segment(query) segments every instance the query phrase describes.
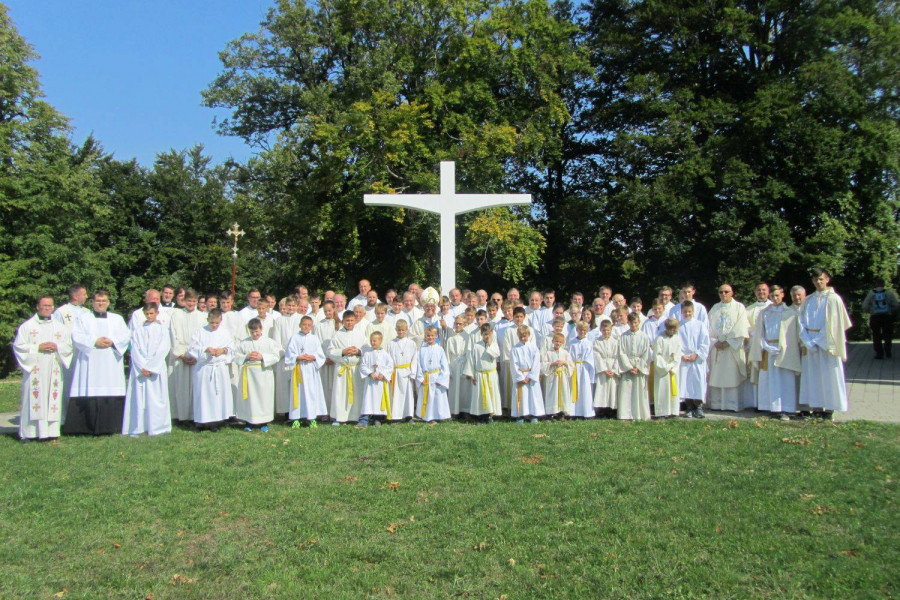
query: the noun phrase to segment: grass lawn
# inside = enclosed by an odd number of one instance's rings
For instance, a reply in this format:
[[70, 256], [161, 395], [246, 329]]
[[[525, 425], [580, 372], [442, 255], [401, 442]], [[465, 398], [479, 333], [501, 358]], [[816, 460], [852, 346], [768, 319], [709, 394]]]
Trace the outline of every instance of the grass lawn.
[[218, 598], [507, 598], [713, 598], [891, 598], [900, 594], [900, 555], [896, 473], [900, 460], [900, 427], [894, 425], [707, 421], [630, 423], [598, 421], [526, 425], [400, 425], [360, 430], [346, 427], [293, 430], [276, 424], [268, 434], [235, 430], [198, 434], [182, 430], [156, 438], [68, 438], [52, 443], [19, 444], [13, 437], [0, 437], [0, 598]]
[[21, 379], [7, 379], [5, 380], [0, 380], [0, 413], [15, 412], [19, 412], [20, 406]]

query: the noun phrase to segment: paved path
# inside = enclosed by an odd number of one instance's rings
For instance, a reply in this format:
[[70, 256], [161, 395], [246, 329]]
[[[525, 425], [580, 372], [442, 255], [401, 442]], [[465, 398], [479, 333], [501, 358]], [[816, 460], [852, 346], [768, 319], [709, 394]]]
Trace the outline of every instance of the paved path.
[[[871, 343], [853, 342], [849, 344], [848, 360], [845, 366], [845, 373], [848, 389], [850, 409], [847, 413], [836, 413], [836, 421], [867, 420], [885, 422], [900, 423], [900, 344], [895, 344], [897, 352], [893, 359], [874, 360]], [[19, 419], [18, 413], [0, 413], [0, 435], [17, 434]], [[755, 411], [747, 410], [740, 413], [715, 412], [707, 411], [708, 416], [715, 419], [730, 418], [752, 418], [759, 415]]]

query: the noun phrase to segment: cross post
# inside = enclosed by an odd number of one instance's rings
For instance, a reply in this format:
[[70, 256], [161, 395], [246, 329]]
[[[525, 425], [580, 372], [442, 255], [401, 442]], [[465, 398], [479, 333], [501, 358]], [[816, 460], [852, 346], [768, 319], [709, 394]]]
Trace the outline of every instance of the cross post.
[[531, 194], [457, 194], [455, 182], [455, 162], [443, 160], [440, 164], [440, 194], [389, 194], [385, 195], [371, 194], [364, 195], [364, 204], [370, 206], [391, 206], [424, 211], [440, 215], [440, 226], [441, 294], [446, 295], [455, 285], [455, 220], [457, 215], [486, 208], [531, 204]]

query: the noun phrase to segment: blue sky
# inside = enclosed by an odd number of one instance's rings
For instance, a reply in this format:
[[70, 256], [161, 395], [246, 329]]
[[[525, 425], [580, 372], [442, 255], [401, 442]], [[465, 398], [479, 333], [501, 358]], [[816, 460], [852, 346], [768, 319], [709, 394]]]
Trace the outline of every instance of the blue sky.
[[273, 0], [170, 1], [108, 0], [2, 0], [20, 34], [32, 45], [41, 58], [34, 62], [47, 101], [71, 120], [73, 142], [80, 143], [92, 132], [107, 152], [124, 161], [135, 157], [142, 165], [151, 166], [157, 153], [172, 149], [181, 150], [200, 142], [216, 163], [231, 157], [244, 162], [253, 152], [240, 139], [218, 135], [212, 125], [214, 117], [228, 114], [201, 106], [200, 93], [222, 69], [217, 55], [229, 41], [257, 30]]

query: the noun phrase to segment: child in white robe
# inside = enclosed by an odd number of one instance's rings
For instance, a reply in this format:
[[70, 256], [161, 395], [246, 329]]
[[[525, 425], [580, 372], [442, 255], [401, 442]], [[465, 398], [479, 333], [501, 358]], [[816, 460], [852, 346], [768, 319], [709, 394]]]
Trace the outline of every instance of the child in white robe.
[[238, 388], [240, 393], [235, 404], [235, 413], [237, 418], [245, 422], [245, 431], [252, 431], [254, 425], [258, 425], [263, 433], [268, 432], [268, 424], [274, 419], [275, 409], [275, 368], [282, 365], [283, 349], [275, 340], [263, 336], [263, 324], [258, 318], [252, 318], [247, 325], [250, 335], [239, 343], [235, 350], [235, 360], [240, 368], [240, 384]]
[[[466, 360], [469, 337], [466, 333], [465, 316], [459, 315], [453, 321], [453, 333], [446, 340], [445, 348], [450, 368], [450, 377], [448, 394], [451, 416], [455, 417], [460, 414], [462, 404], [461, 399], [463, 395], [461, 382]], [[465, 406], [467, 410], [470, 396], [467, 392]], [[466, 386], [466, 393], [470, 386]]]
[[362, 388], [362, 380], [359, 376], [358, 368], [363, 350], [369, 342], [357, 326], [355, 313], [351, 311], [345, 311], [343, 315], [343, 327], [333, 336], [328, 355], [335, 364], [330, 411], [333, 426], [349, 421], [358, 421], [360, 413]]
[[508, 411], [509, 407], [510, 387], [509, 364], [509, 353], [512, 347], [506, 345], [506, 330], [513, 325], [513, 314], [514, 306], [512, 302], [508, 301], [504, 301], [501, 306], [502, 318], [495, 328], [494, 332], [497, 344], [500, 350], [500, 357], [498, 363], [498, 381], [501, 394], [501, 402], [502, 408]]
[[397, 421], [411, 419], [415, 412], [415, 402], [414, 385], [418, 362], [418, 354], [415, 342], [408, 338], [408, 322], [402, 319], [397, 321], [395, 328], [397, 335], [388, 345], [388, 351], [394, 365], [391, 381], [391, 420]]
[[537, 351], [536, 337], [527, 322], [527, 316], [524, 307], [517, 306], [512, 309], [512, 324], [507, 327], [504, 332], [504, 339], [501, 348], [501, 355], [505, 346], [507, 354], [506, 369], [507, 396], [504, 399], [504, 407], [511, 409], [511, 405], [517, 393], [516, 384], [515, 386], [516, 377], [511, 364], [511, 353], [512, 349], [518, 342], [518, 329], [523, 326], [528, 327], [530, 332], [527, 344], [534, 346]]
[[681, 361], [678, 380], [680, 398], [685, 404], [685, 418], [705, 418], [702, 407], [703, 402], [707, 392], [707, 361], [710, 349], [710, 338], [707, 323], [694, 319], [694, 306], [692, 301], [686, 300], [681, 304], [681, 323], [679, 329], [679, 336], [681, 343]]
[[230, 371], [230, 367], [234, 357], [234, 345], [232, 332], [221, 327], [222, 313], [218, 308], [208, 312], [208, 324], [193, 334], [188, 354], [197, 360], [193, 375], [193, 417], [198, 429], [207, 429], [217, 433], [219, 424], [234, 415], [234, 409]]
[[560, 318], [554, 320], [554, 329], [560, 329], [545, 338], [552, 344], [550, 348], [541, 353], [542, 372], [543, 376], [542, 387], [544, 391], [544, 406], [546, 414], [558, 416], [561, 421], [565, 421], [568, 416], [572, 414], [574, 406], [572, 401], [571, 380], [575, 365], [568, 351], [564, 348], [565, 336], [562, 332], [564, 321]]
[[390, 391], [390, 378], [393, 372], [394, 365], [389, 353], [382, 348], [383, 336], [379, 331], [374, 331], [369, 338], [369, 348], [364, 352], [360, 362], [359, 369], [360, 376], [363, 380], [362, 402], [358, 427], [365, 427], [370, 424], [379, 426], [382, 418], [392, 419]]
[[645, 334], [652, 345], [664, 327], [665, 317], [665, 304], [662, 299], [657, 298], [653, 300], [651, 310], [648, 317], [641, 326], [641, 331]]
[[145, 320], [143, 324], [134, 328], [131, 335], [131, 362], [122, 427], [122, 435], [138, 436], [143, 433], [153, 436], [171, 432], [171, 415], [169, 398], [167, 358], [171, 347], [169, 330], [156, 319], [159, 313], [157, 303], [145, 303], [143, 310]]
[[[284, 301], [284, 305], [281, 317], [275, 321], [269, 335], [279, 346], [283, 354], [286, 350], [290, 340], [300, 329], [301, 319], [304, 315], [298, 313], [299, 301], [297, 297], [292, 295], [287, 297]], [[279, 415], [286, 415], [291, 409], [291, 380], [293, 365], [282, 361], [274, 368], [275, 380], [275, 413]], [[311, 317], [314, 324], [316, 317]]]
[[502, 409], [497, 368], [497, 361], [500, 355], [499, 347], [494, 340], [493, 329], [490, 323], [483, 323], [479, 330], [481, 338], [469, 348], [467, 359], [464, 364], [464, 374], [467, 379], [463, 381], [462, 385], [470, 385], [472, 392], [468, 397], [470, 402], [464, 411], [484, 422], [491, 422], [493, 416], [498, 416], [502, 414]]
[[611, 335], [614, 338], [618, 338], [625, 333], [630, 330], [628, 319], [629, 312], [627, 307], [622, 306], [617, 308], [612, 311], [612, 318], [614, 323], [612, 328]]
[[652, 346], [653, 352], [653, 365], [651, 381], [654, 403], [654, 415], [660, 418], [670, 418], [679, 416], [680, 398], [678, 377], [681, 364], [682, 348], [681, 338], [678, 334], [679, 320], [670, 318], [665, 321], [665, 333], [657, 337]]
[[[317, 418], [327, 416], [327, 402], [321, 375], [326, 359], [319, 337], [312, 332], [315, 325], [314, 317], [302, 316], [300, 323], [300, 331], [294, 334], [288, 342], [283, 364], [288, 367], [289, 389], [288, 419], [293, 421], [292, 428], [300, 428], [302, 420], [312, 428], [317, 428]], [[319, 326], [326, 322], [320, 321]]]
[[801, 369], [801, 357], [797, 313], [784, 305], [784, 289], [778, 285], [772, 285], [769, 298], [773, 303], [761, 311], [756, 320], [756, 330], [748, 359], [758, 365], [758, 410], [771, 411], [773, 417], [786, 421], [790, 419], [789, 415], [797, 413], [797, 377]]
[[[207, 323], [207, 315], [197, 309], [198, 300], [196, 291], [189, 289], [185, 291], [185, 308], [174, 308], [169, 311], [170, 354], [169, 361], [171, 371], [168, 378], [170, 406], [172, 416], [178, 421], [190, 421], [193, 413], [192, 404], [192, 378], [195, 360], [187, 355], [190, 341], [194, 333]], [[165, 326], [157, 317], [157, 321]]]
[[637, 314], [628, 314], [628, 320], [629, 330], [619, 337], [619, 366], [621, 374], [618, 389], [618, 420], [650, 420], [651, 416], [650, 409], [647, 377], [649, 373], [651, 357], [649, 340], [640, 330], [640, 320]]
[[335, 334], [340, 328], [340, 321], [336, 318], [334, 304], [332, 301], [325, 301], [322, 306], [322, 318], [319, 322], [314, 322], [314, 331], [321, 344], [322, 350], [326, 357], [324, 365], [319, 370], [326, 405], [329, 403], [332, 396], [332, 388], [335, 368], [334, 361], [330, 358], [329, 353], [331, 342]]
[[371, 334], [377, 331], [382, 334], [382, 340], [388, 340], [392, 339], [394, 332], [394, 326], [391, 321], [387, 319], [387, 314], [388, 308], [386, 304], [378, 303], [374, 309], [374, 320], [368, 324], [365, 331], [367, 340], [371, 338]]
[[531, 343], [532, 329], [523, 323], [516, 331], [519, 341], [512, 349], [510, 360], [515, 382], [515, 396], [511, 402], [511, 415], [519, 425], [524, 423], [524, 418], [529, 417], [532, 424], [538, 423], [538, 418], [545, 415], [543, 394], [540, 385], [541, 364], [539, 351], [536, 345]]
[[441, 346], [437, 344], [438, 332], [436, 326], [430, 325], [424, 328], [424, 340], [418, 352], [418, 370], [416, 376], [418, 384], [418, 396], [417, 417], [425, 421], [438, 421], [450, 419], [450, 410], [447, 393], [450, 379], [450, 368], [446, 354]]
[[574, 407], [571, 414], [573, 417], [594, 418], [595, 414], [593, 406], [593, 390], [592, 383], [595, 377], [593, 350], [593, 341], [587, 337], [590, 327], [589, 322], [580, 321], [576, 327], [576, 337], [570, 344], [568, 349], [574, 364], [574, 369], [572, 377], [572, 394]]
[[607, 418], [614, 418], [617, 412], [618, 404], [618, 383], [620, 375], [618, 355], [619, 345], [619, 339], [612, 336], [612, 323], [604, 319], [599, 327], [600, 335], [593, 343], [593, 356], [595, 376], [594, 387], [593, 405], [596, 416]]

